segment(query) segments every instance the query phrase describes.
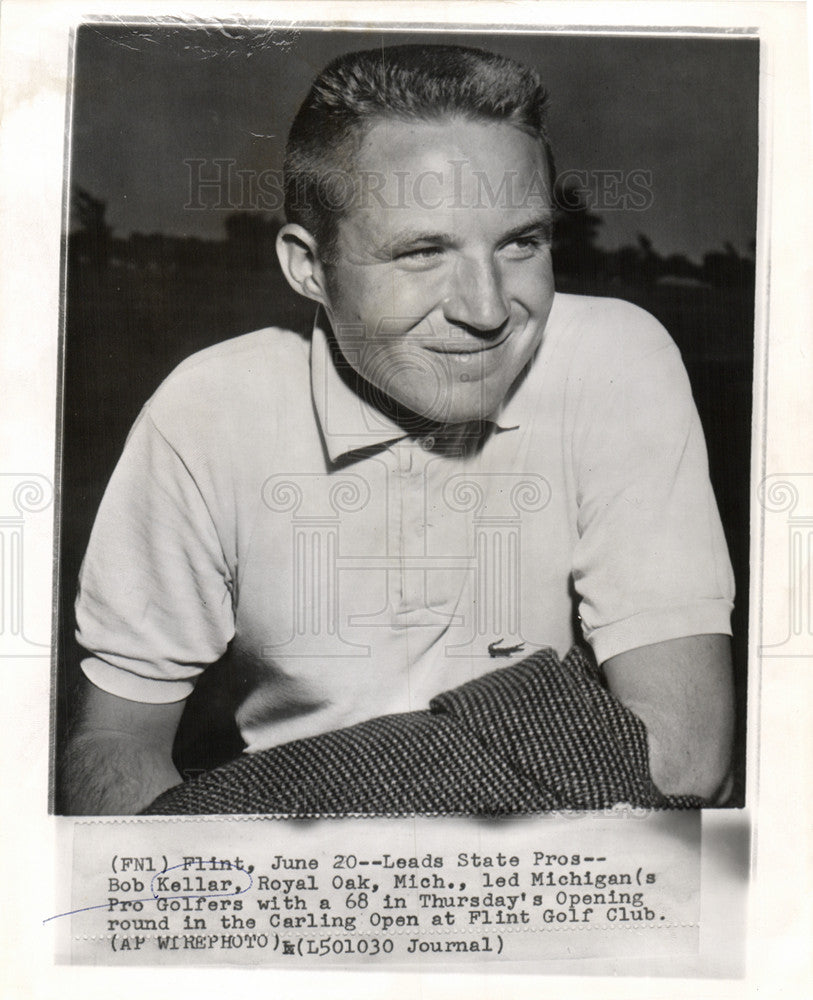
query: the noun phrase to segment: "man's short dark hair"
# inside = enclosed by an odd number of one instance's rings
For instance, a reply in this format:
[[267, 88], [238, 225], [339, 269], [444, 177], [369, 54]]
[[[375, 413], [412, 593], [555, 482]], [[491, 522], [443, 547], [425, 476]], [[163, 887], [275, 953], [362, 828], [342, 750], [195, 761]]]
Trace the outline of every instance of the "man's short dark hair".
[[383, 117], [433, 122], [450, 116], [512, 124], [541, 143], [547, 163], [549, 185], [555, 176], [547, 129], [547, 93], [535, 71], [511, 59], [489, 52], [460, 46], [419, 44], [396, 46], [346, 54], [335, 59], [316, 78], [289, 131], [285, 162], [285, 211], [288, 222], [302, 225], [316, 240], [322, 259], [329, 260], [334, 255], [338, 222], [350, 202], [346, 182], [352, 175], [355, 154], [368, 130]]

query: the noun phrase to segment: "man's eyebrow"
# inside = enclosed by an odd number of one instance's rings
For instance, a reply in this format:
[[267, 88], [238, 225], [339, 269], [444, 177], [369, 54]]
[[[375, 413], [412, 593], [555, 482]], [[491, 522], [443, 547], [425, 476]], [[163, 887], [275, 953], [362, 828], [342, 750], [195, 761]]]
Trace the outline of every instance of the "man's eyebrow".
[[430, 231], [411, 228], [405, 228], [390, 235], [376, 248], [379, 253], [385, 256], [393, 255], [401, 251], [419, 244], [425, 244], [449, 246], [455, 242], [455, 238], [452, 234], [435, 231]]
[[501, 236], [499, 242], [505, 243], [524, 236], [535, 234], [540, 234], [550, 239], [552, 235], [553, 225], [553, 214], [548, 212], [543, 215], [528, 221], [508, 231]]

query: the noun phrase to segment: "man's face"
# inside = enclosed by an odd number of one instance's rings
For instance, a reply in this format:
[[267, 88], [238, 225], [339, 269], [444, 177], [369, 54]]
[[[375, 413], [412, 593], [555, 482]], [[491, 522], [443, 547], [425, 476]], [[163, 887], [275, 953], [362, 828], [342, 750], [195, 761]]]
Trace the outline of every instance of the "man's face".
[[480, 419], [494, 412], [540, 343], [555, 293], [550, 252], [551, 209], [542, 144], [511, 125], [452, 119], [435, 122], [410, 122], [383, 118], [365, 137], [356, 160], [357, 182], [355, 202], [339, 222], [336, 257], [328, 268], [329, 288], [326, 309], [343, 356], [369, 386], [371, 402], [382, 393], [416, 414], [446, 424]]

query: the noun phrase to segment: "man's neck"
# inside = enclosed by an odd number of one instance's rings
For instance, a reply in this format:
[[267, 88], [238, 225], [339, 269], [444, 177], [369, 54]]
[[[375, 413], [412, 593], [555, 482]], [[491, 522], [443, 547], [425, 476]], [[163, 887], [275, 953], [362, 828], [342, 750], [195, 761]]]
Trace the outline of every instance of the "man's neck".
[[325, 330], [333, 364], [341, 379], [348, 388], [389, 421], [402, 429], [405, 435], [418, 440], [433, 440], [433, 450], [439, 453], [458, 454], [481, 448], [494, 427], [493, 422], [484, 418], [465, 422], [450, 423], [434, 420], [416, 413], [375, 387], [360, 376], [344, 357], [328, 325]]

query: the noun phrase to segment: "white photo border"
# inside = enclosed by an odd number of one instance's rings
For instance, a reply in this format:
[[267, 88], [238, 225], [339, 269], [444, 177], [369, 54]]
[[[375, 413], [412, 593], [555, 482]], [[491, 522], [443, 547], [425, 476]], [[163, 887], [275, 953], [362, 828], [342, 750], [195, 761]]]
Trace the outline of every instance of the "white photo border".
[[[480, 30], [531, 27], [535, 30], [672, 31], [692, 33], [757, 30], [761, 39], [761, 138], [757, 262], [757, 350], [755, 358], [752, 507], [758, 519], [753, 524], [747, 810], [754, 828], [749, 906], [747, 979], [705, 983], [707, 995], [747, 995], [761, 983], [801, 990], [806, 975], [811, 855], [799, 834], [810, 829], [809, 775], [811, 680], [804, 654], [761, 658], [762, 624], [786, 614], [792, 588], [778, 552], [766, 546], [765, 526], [756, 497], [766, 476], [807, 476], [813, 471], [805, 437], [812, 382], [799, 376], [810, 357], [809, 198], [810, 106], [804, 32], [804, 5], [791, 3], [642, 4], [613, 4], [391, 5], [385, 14], [394, 28], [427, 19], [457, 27], [462, 19]], [[0, 26], [4, 98], [0, 196], [3, 222], [0, 297], [2, 308], [4, 421], [0, 427], [3, 472], [53, 478], [58, 391], [57, 331], [61, 321], [60, 254], [65, 205], [62, 173], [70, 28], [90, 16], [187, 17], [190, 9], [160, 4], [103, 5], [6, 1]], [[153, 987], [154, 969], [131, 972], [57, 968], [52, 965], [52, 945], [40, 922], [44, 910], [56, 911], [62, 876], [53, 843], [73, 821], [48, 816], [50, 681], [46, 652], [24, 660], [9, 659], [5, 695], [14, 724], [3, 728], [5, 761], [24, 760], [24, 767], [6, 766], [7, 802], [13, 805], [12, 820], [4, 825], [4, 856], [14, 862], [6, 876], [14, 912], [4, 917], [4, 942], [13, 958], [6, 975], [29, 995], [47, 995], [56, 982], [71, 995], [101, 996], [111, 976], [124, 997]], [[499, 977], [423, 976], [350, 973], [337, 982], [331, 972], [331, 989], [339, 995], [453, 995], [489, 995], [498, 988]], [[254, 4], [237, 10], [212, 3], [191, 5], [199, 18], [275, 19], [290, 25], [294, 8], [303, 25], [335, 19], [345, 26], [385, 16], [378, 5]], [[50, 633], [52, 605], [53, 522], [33, 535], [26, 553], [26, 586], [31, 588], [29, 636], [40, 638]], [[511, 980], [512, 995], [557, 995], [558, 988], [596, 996], [653, 996], [654, 981], [578, 979]], [[162, 970], [163, 988], [182, 982], [203, 997], [223, 988], [229, 970]], [[321, 973], [295, 974], [266, 970], [284, 995], [306, 996], [327, 985]], [[658, 996], [697, 996], [698, 980], [658, 981]], [[703, 828], [728, 821], [707, 813]], [[792, 758], [802, 766], [793, 774]]]

